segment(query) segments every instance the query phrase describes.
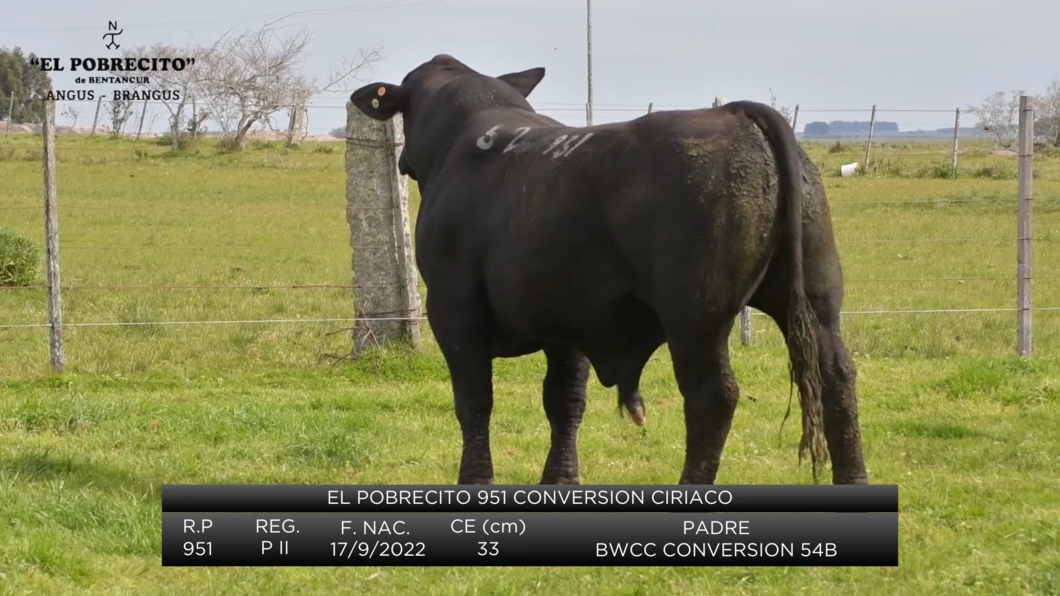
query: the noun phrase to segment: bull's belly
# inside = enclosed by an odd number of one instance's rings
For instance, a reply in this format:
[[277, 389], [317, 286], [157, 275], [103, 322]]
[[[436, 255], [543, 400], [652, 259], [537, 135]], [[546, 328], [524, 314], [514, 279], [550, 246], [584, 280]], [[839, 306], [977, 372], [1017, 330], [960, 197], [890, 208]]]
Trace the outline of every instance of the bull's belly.
[[607, 387], [615, 384], [623, 371], [639, 359], [646, 346], [652, 351], [662, 343], [661, 326], [653, 309], [630, 292], [606, 292], [607, 288], [579, 283], [564, 283], [552, 278], [532, 284], [489, 289], [494, 326], [493, 357], [517, 357], [554, 346], [575, 348], [587, 356], [602, 383]]
[[486, 288], [494, 318], [503, 333], [517, 341], [560, 342], [566, 344], [588, 340], [596, 335], [621, 323], [622, 302], [629, 289], [613, 282], [609, 284], [606, 280], [581, 277], [574, 272], [557, 269], [541, 275], [511, 270], [487, 278]]

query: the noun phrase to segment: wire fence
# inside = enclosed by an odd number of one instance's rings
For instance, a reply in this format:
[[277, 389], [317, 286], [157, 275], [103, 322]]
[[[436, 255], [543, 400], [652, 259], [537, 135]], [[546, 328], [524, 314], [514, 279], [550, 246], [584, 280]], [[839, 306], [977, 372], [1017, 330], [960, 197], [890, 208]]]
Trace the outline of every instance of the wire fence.
[[[854, 115], [862, 115], [857, 120], [864, 124], [871, 120], [879, 122], [874, 133], [881, 138], [894, 139], [896, 134], [911, 141], [925, 140], [924, 133], [932, 133], [936, 136], [952, 134], [956, 123], [964, 136], [973, 135], [982, 138], [996, 138], [982, 131], [976, 131], [977, 117], [956, 108], [892, 108], [872, 106], [856, 107], [805, 107], [797, 105], [780, 106], [789, 116], [797, 109], [798, 123], [804, 128], [810, 121], [845, 121]], [[60, 134], [74, 126], [85, 132], [92, 130], [111, 132], [115, 130], [127, 135], [167, 135], [170, 131], [169, 123], [176, 103], [148, 99], [133, 102], [137, 109], [126, 109], [128, 116], [116, 121], [109, 113], [110, 103], [101, 92], [95, 99], [73, 99], [57, 101], [64, 115], [60, 125]], [[271, 115], [258, 125], [260, 129], [284, 133], [293, 122], [289, 115], [293, 112], [306, 114], [306, 122], [301, 123], [303, 136], [312, 127], [314, 135], [324, 135], [345, 126], [348, 93], [327, 93], [314, 96], [305, 104], [269, 104], [262, 112]], [[625, 120], [644, 114], [649, 110], [687, 110], [708, 107], [709, 101], [703, 104], [661, 103], [593, 103], [592, 112], [602, 116], [593, 120], [597, 124]], [[586, 123], [587, 105], [580, 102], [565, 102], [531, 101], [537, 112], [554, 117], [568, 125], [582, 125]], [[215, 101], [203, 101], [198, 104], [201, 109], [219, 108], [226, 113], [239, 113], [240, 106], [223, 104]], [[4, 102], [37, 101], [38, 97], [6, 96], [0, 95], [0, 114], [6, 113]], [[235, 127], [208, 118], [204, 124], [215, 133], [221, 130]], [[859, 131], [834, 133], [825, 137], [846, 137], [868, 134], [863, 125]], [[193, 111], [189, 101], [181, 110], [186, 120]], [[1014, 139], [1015, 122], [1009, 136]], [[796, 125], [797, 132], [804, 132]]]
[[[842, 255], [844, 246], [877, 247], [881, 250], [901, 244], [928, 251], [967, 250], [1018, 244], [1022, 240], [1031, 240], [1038, 246], [1055, 245], [1058, 237], [1046, 226], [1044, 234], [1020, 238], [1013, 234], [1002, 234], [998, 228], [987, 234], [923, 236], [873, 237], [855, 223], [864, 217], [862, 210], [887, 207], [950, 206], [963, 205], [1012, 208], [1012, 217], [1004, 225], [1015, 224], [1017, 155], [1006, 151], [985, 150], [981, 147], [929, 150], [918, 150], [892, 141], [893, 133], [880, 133], [881, 142], [816, 155], [821, 164], [872, 151], [873, 160], [936, 157], [947, 160], [957, 154], [991, 159], [1011, 169], [1014, 175], [998, 177], [999, 182], [1011, 179], [1010, 189], [992, 196], [950, 196], [931, 198], [830, 199], [829, 206], [837, 220], [848, 225], [837, 225], [837, 240]], [[118, 283], [102, 280], [98, 283], [63, 283], [62, 292], [125, 293], [165, 292], [206, 293], [243, 292], [338, 292], [347, 297], [370, 285], [329, 281], [297, 283], [172, 283], [166, 284]], [[312, 253], [321, 250], [319, 244], [296, 244], [275, 241], [199, 243], [116, 242], [112, 241], [60, 243], [60, 252], [155, 253], [222, 253], [228, 251]], [[106, 321], [87, 319], [62, 322], [61, 327], [88, 328], [179, 326], [291, 325], [423, 320], [428, 317], [377, 316], [359, 317], [242, 317], [208, 316], [199, 319], [185, 318]], [[84, 195], [59, 202], [58, 213], [71, 213], [63, 221], [79, 217], [77, 213], [101, 213], [111, 225], [134, 218], [157, 222], [201, 212], [197, 205], [183, 206], [166, 201], [136, 208], [126, 204], [92, 204], [100, 199]], [[847, 288], [860, 288], [862, 284], [913, 284], [926, 286], [949, 283], [1017, 282], [1014, 263], [1010, 275], [994, 274], [977, 268], [965, 275], [953, 270], [935, 275], [864, 274], [845, 277]], [[847, 308], [843, 316], [932, 315], [1034, 312], [1056, 313], [1060, 307], [1049, 303], [1028, 308], [987, 305], [958, 308], [935, 307], [919, 308]], [[873, 122], [886, 122], [886, 114], [955, 114], [953, 109], [798, 108], [798, 114], [873, 114]], [[40, 156], [44, 147], [8, 129], [0, 138], [0, 163], [19, 160], [16, 154]], [[0, 212], [35, 219], [44, 214], [44, 207], [26, 196], [2, 197]], [[941, 131], [949, 125], [951, 137], [965, 134], [964, 128], [928, 118], [911, 122], [938, 133], [927, 140], [911, 133], [910, 141], [952, 142]], [[112, 154], [123, 149], [107, 146], [59, 144], [58, 157], [82, 154]], [[296, 210], [326, 219], [328, 212], [340, 218], [347, 205], [336, 200], [332, 205], [298, 204]], [[221, 205], [210, 208], [218, 222], [246, 215], [262, 205]], [[51, 328], [53, 324], [2, 317], [0, 330]], [[21, 286], [0, 286], [0, 299], [29, 292], [45, 292], [49, 286], [40, 283]], [[593, 112], [634, 115], [646, 113], [649, 106], [599, 106]], [[584, 108], [545, 104], [537, 110], [547, 114], [584, 113]], [[345, 122], [345, 105], [314, 104], [313, 109], [332, 110]], [[345, 246], [354, 251], [387, 248], [373, 243]], [[649, 109], [686, 109], [700, 107], [658, 104]], [[1060, 277], [1048, 273], [1033, 278], [1047, 283]], [[1047, 193], [1037, 200], [1057, 202], [1058, 197]], [[959, 249], [930, 248], [947, 245], [970, 245]], [[114, 163], [115, 184], [123, 170]], [[949, 182], [955, 191], [961, 191], [959, 179]], [[303, 159], [313, 159], [326, 154], [305, 153]], [[105, 318], [105, 312], [95, 312], [96, 317]], [[965, 293], [964, 298], [973, 298], [975, 293]], [[270, 207], [283, 210], [282, 203]], [[77, 272], [66, 267], [65, 274]]]

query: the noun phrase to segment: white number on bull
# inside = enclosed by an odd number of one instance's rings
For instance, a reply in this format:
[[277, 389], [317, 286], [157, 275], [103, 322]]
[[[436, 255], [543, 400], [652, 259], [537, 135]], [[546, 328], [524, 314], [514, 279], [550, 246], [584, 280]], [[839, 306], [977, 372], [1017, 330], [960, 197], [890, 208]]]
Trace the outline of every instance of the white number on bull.
[[548, 153], [565, 140], [567, 139], [568, 135], [562, 135], [554, 140], [553, 143], [541, 154], [543, 155]]
[[493, 145], [496, 138], [498, 129], [500, 129], [502, 125], [498, 124], [491, 128], [482, 136], [477, 141], [477, 146], [483, 150], [489, 150]]
[[[556, 151], [552, 155], [553, 159], [570, 155], [570, 152], [574, 151], [579, 147], [593, 135], [593, 133], [589, 133], [586, 135], [573, 135]], [[558, 138], [557, 142], [553, 143], [551, 148], [558, 144], [565, 136]]]
[[515, 129], [516, 135], [506, 147], [503, 151], [504, 154], [515, 148], [518, 141], [531, 130], [531, 127], [522, 127]]
[[543, 152], [543, 156], [553, 150], [562, 143], [561, 147], [552, 153], [553, 158], [564, 157], [568, 155], [588, 140], [595, 133], [588, 133], [584, 135], [576, 134], [568, 137], [568, 135], [562, 135], [554, 140], [552, 144]]
[[562, 153], [558, 157], [562, 157], [567, 156], [594, 135], [594, 133], [587, 133], [579, 140], [568, 148]]

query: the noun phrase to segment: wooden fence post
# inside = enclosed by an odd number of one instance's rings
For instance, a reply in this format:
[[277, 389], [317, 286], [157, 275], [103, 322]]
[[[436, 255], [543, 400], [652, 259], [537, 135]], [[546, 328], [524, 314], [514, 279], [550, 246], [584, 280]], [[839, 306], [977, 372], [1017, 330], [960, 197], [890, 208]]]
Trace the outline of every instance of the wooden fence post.
[[97, 104], [93, 121], [93, 123], [90, 135], [95, 135], [96, 133], [99, 115], [101, 109], [101, 105], [103, 97], [102, 93], [97, 100]]
[[353, 330], [354, 356], [369, 342], [382, 346], [394, 340], [417, 347], [421, 344], [419, 321], [421, 312], [418, 277], [414, 262], [408, 199], [408, 179], [398, 171], [398, 162], [404, 142], [401, 114], [383, 123], [364, 115], [352, 103], [347, 102], [346, 153], [345, 161], [346, 173], [347, 218], [351, 235], [355, 324]]
[[65, 358], [62, 323], [61, 281], [59, 263], [58, 221], [57, 202], [55, 130], [55, 105], [53, 100], [44, 100], [44, 116], [42, 126], [45, 223], [47, 292], [50, 339], [49, 345], [52, 369], [61, 374], [64, 370]]
[[1019, 108], [1018, 206], [1017, 255], [1017, 351], [1020, 356], [1030, 358], [1032, 351], [1032, 306], [1031, 291], [1032, 269], [1032, 202], [1034, 115], [1028, 96], [1020, 96]]
[[650, 114], [652, 113], [653, 109], [653, 104], [651, 101], [649, 104], [647, 113]]
[[952, 152], [952, 173], [953, 177], [957, 177], [958, 167], [959, 137], [960, 119], [960, 108], [958, 107], [956, 111]]
[[10, 131], [11, 126], [14, 122], [13, 113], [13, 108], [15, 95], [14, 94], [14, 89], [12, 89], [10, 98], [9, 103], [9, 107], [7, 115], [7, 124], [5, 128], [5, 137], [6, 139]]
[[866, 148], [864, 165], [866, 169], [866, 172], [870, 164], [873, 135], [877, 109], [876, 105], [873, 105], [871, 114], [869, 131], [868, 132], [868, 138]]
[[797, 134], [797, 121], [799, 113], [799, 104], [795, 105], [792, 121], [792, 128]]
[[140, 138], [144, 122], [146, 111], [149, 101], [145, 100], [139, 124], [138, 131], [136, 136], [136, 140], [139, 140]]

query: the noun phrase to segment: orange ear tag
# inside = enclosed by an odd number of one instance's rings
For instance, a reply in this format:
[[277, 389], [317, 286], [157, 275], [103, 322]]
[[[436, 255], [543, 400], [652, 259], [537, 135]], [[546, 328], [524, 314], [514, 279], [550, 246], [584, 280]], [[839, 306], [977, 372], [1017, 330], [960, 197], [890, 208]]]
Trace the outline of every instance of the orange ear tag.
[[386, 88], [384, 87], [379, 87], [377, 93], [380, 97], [386, 94]]

